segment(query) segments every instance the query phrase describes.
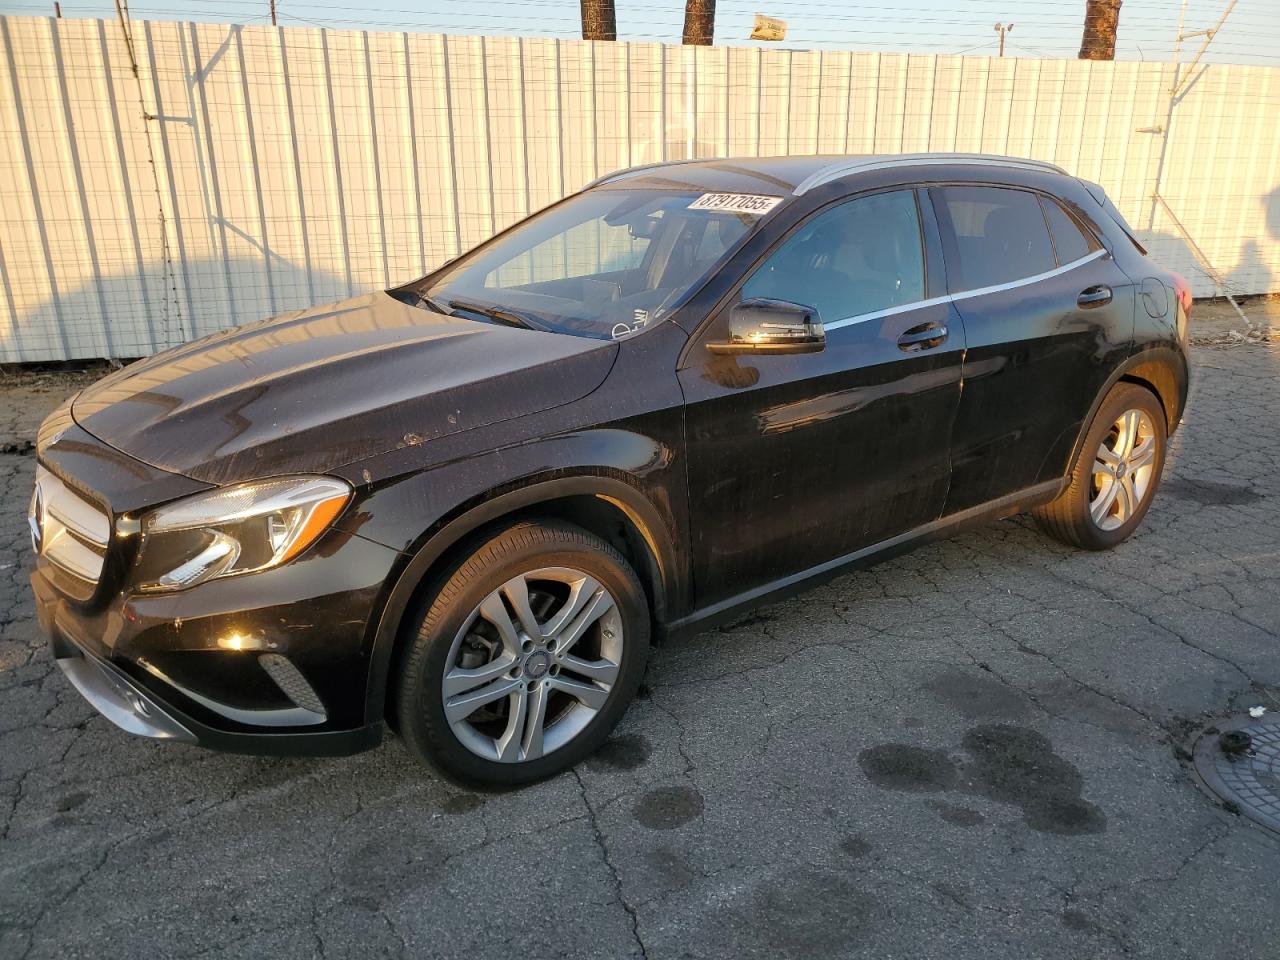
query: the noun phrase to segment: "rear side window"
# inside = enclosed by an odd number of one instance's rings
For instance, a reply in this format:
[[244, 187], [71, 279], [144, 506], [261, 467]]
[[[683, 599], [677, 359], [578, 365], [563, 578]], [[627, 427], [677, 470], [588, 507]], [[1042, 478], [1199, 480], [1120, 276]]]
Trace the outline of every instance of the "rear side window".
[[950, 288], [955, 292], [1006, 283], [1052, 270], [1055, 266], [1054, 251], [1038, 197], [1027, 191], [994, 187], [952, 186], [931, 190], [938, 201], [945, 231], [949, 228], [954, 263], [949, 263]]
[[1070, 264], [1101, 248], [1096, 239], [1079, 225], [1073, 217], [1056, 202], [1047, 198], [1041, 198], [1056, 250], [1059, 265]]

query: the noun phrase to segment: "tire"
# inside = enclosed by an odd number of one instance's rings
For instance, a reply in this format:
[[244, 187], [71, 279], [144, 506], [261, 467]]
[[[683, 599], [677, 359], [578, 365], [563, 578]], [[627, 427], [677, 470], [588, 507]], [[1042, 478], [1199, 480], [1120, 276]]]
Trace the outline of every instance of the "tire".
[[[1049, 535], [1069, 545], [1090, 550], [1108, 550], [1128, 538], [1143, 519], [1158, 488], [1166, 457], [1167, 431], [1164, 411], [1154, 393], [1136, 384], [1121, 382], [1114, 386], [1099, 409], [1067, 478], [1068, 485], [1054, 501], [1031, 512], [1042, 529]], [[1130, 436], [1138, 442], [1126, 448]], [[1142, 452], [1150, 443], [1149, 453]]]
[[[545, 779], [580, 762], [604, 742], [634, 697], [648, 657], [650, 625], [646, 595], [632, 568], [616, 549], [600, 538], [567, 522], [523, 522], [493, 535], [450, 574], [441, 588], [416, 620], [393, 688], [399, 731], [410, 751], [458, 783], [489, 788], [510, 787]], [[539, 727], [534, 722], [541, 708], [545, 722]]]

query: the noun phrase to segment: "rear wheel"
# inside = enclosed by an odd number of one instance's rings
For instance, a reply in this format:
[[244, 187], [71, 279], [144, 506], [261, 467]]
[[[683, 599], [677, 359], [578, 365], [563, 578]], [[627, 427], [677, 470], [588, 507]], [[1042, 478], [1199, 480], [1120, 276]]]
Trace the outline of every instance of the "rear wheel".
[[1165, 459], [1167, 435], [1163, 410], [1153, 393], [1137, 384], [1117, 383], [1098, 411], [1070, 475], [1067, 488], [1051, 503], [1032, 512], [1044, 531], [1070, 545], [1095, 550], [1107, 549], [1125, 540], [1141, 522], [1159, 485]]
[[542, 779], [577, 763], [602, 743], [625, 710], [639, 684], [648, 651], [649, 628], [648, 609], [642, 587], [626, 560], [610, 544], [580, 528], [560, 523], [522, 523], [493, 537], [453, 572], [421, 618], [399, 676], [396, 711], [402, 736], [413, 751], [455, 779], [478, 785], [513, 785]]

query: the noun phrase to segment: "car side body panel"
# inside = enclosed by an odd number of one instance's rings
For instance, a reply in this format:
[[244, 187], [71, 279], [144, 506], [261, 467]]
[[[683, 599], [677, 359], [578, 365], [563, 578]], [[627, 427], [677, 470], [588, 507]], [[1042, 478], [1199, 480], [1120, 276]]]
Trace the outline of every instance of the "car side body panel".
[[[960, 394], [963, 336], [948, 304], [932, 304], [828, 332], [825, 351], [814, 356], [720, 357], [707, 353], [704, 364], [686, 368], [681, 375], [687, 399], [691, 525], [695, 588], [698, 604], [710, 604], [938, 518], [942, 511], [948, 485], [950, 432]], [[949, 350], [905, 355], [897, 340], [907, 329], [931, 322], [953, 329]]]

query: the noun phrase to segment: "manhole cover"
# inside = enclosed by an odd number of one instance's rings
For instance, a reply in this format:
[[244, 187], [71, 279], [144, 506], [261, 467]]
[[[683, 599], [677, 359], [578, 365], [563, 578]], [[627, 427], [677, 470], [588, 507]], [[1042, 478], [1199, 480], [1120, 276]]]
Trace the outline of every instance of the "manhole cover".
[[1194, 749], [1194, 769], [1203, 786], [1244, 815], [1270, 829], [1280, 832], [1280, 715], [1261, 719], [1239, 718], [1211, 726], [1199, 736]]

